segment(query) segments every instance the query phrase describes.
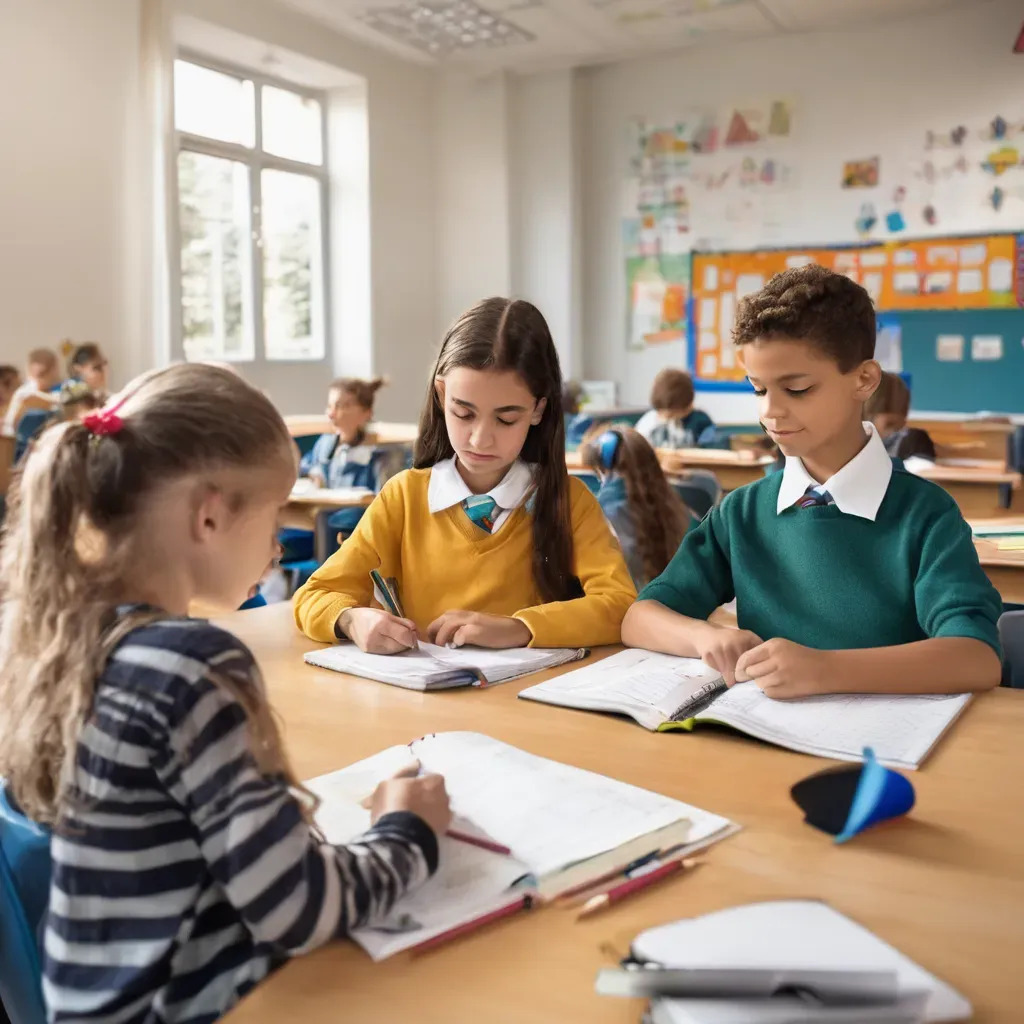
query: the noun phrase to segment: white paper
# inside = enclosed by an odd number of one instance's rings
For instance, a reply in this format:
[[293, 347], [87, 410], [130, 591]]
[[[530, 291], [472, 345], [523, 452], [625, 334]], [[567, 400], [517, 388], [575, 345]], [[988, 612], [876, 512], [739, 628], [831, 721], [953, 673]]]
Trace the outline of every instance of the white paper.
[[950, 291], [953, 285], [954, 275], [952, 271], [932, 271], [925, 275], [925, 292], [929, 294], [941, 294]]
[[956, 266], [958, 262], [958, 249], [954, 246], [935, 246], [928, 249], [927, 257], [928, 263], [933, 266], [949, 265]]
[[1009, 260], [1001, 259], [990, 262], [988, 270], [989, 290], [996, 292], [1008, 292], [1012, 290], [1013, 282], [1013, 263]]
[[863, 268], [872, 268], [885, 267], [888, 263], [888, 254], [884, 251], [865, 251], [860, 254], [860, 266]]
[[984, 264], [987, 253], [986, 246], [983, 244], [963, 245], [960, 250], [960, 263], [961, 267], [970, 267], [975, 266], [979, 267]]
[[736, 348], [731, 338], [722, 339], [719, 352], [720, 366], [723, 369], [732, 369], [736, 364]]
[[965, 337], [961, 335], [938, 335], [936, 339], [936, 359], [941, 362], [959, 362], [964, 360]]
[[874, 272], [864, 274], [862, 282], [862, 285], [868, 293], [872, 300], [877, 303], [881, 295], [883, 282], [883, 276], [881, 273]]
[[709, 378], [714, 377], [718, 370], [718, 360], [715, 354], [706, 353], [701, 356], [700, 363], [700, 376], [704, 378]]
[[731, 339], [734, 325], [736, 309], [736, 298], [733, 292], [727, 292], [722, 294], [720, 298], [719, 321], [719, 334], [722, 339]]
[[787, 269], [794, 269], [813, 264], [815, 262], [812, 256], [804, 254], [788, 256], [785, 261]]
[[740, 300], [745, 297], [761, 290], [764, 286], [765, 281], [763, 275], [754, 273], [756, 274], [742, 274], [737, 277], [735, 291], [736, 301]]
[[913, 294], [918, 294], [920, 285], [920, 277], [916, 271], [905, 271], [895, 273], [893, 277], [893, 285], [895, 290], [902, 293]]
[[957, 289], [960, 294], [973, 294], [983, 291], [984, 283], [983, 273], [981, 269], [961, 269], [958, 274], [957, 285]]
[[710, 291], [717, 291], [719, 278], [718, 267], [712, 264], [704, 266], [703, 279], [703, 290]]
[[996, 335], [977, 335], [972, 337], [971, 350], [971, 359], [977, 361], [995, 361], [1003, 358], [1003, 337]]
[[718, 310], [718, 304], [716, 298], [701, 298], [698, 309], [698, 325], [702, 328], [708, 329], [714, 328]]
[[916, 266], [917, 260], [917, 254], [915, 250], [911, 249], [898, 249], [893, 254], [893, 266]]
[[702, 351], [716, 351], [718, 348], [718, 336], [714, 330], [700, 330], [699, 335], [698, 348]]
[[655, 280], [636, 280], [633, 286], [633, 301], [630, 336], [630, 346], [638, 348], [643, 347], [647, 336], [658, 332], [661, 328], [666, 286], [664, 280], [659, 278]]

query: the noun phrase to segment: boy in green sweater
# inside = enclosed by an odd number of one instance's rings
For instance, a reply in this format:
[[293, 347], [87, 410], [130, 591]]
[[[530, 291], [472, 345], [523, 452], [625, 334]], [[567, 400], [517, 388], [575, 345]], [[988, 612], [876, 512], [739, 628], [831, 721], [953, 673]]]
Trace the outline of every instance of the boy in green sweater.
[[[621, 636], [625, 644], [703, 660], [722, 674], [728, 684], [751, 680], [772, 698], [792, 698], [832, 692], [943, 693], [983, 690], [999, 685], [1001, 665], [997, 626], [1002, 601], [979, 565], [969, 528], [952, 498], [936, 484], [910, 474], [889, 457], [873, 425], [863, 422], [863, 406], [879, 384], [881, 370], [874, 358], [876, 320], [870, 297], [857, 283], [817, 265], [782, 272], [740, 304], [734, 335], [747, 376], [759, 399], [761, 423], [786, 456], [785, 470], [730, 493], [697, 528], [690, 530], [665, 572], [645, 588], [624, 619]], [[739, 628], [717, 626], [706, 621], [714, 609], [736, 597]]]

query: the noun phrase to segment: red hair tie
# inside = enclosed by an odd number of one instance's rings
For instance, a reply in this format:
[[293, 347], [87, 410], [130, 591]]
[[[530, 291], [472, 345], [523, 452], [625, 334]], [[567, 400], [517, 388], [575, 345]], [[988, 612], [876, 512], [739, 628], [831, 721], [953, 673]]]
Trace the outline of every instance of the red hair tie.
[[124, 421], [117, 412], [127, 399], [127, 396], [111, 406], [98, 410], [91, 411], [82, 418], [81, 423], [96, 437], [115, 435], [123, 429]]

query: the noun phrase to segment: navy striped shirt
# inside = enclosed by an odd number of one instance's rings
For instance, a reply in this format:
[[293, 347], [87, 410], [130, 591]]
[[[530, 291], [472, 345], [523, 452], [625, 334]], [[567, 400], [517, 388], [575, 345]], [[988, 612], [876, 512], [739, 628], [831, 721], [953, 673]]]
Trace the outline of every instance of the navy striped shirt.
[[233, 636], [201, 620], [166, 619], [131, 630], [114, 650], [98, 681], [93, 710], [79, 738], [72, 792], [52, 843], [53, 873], [44, 943], [44, 991], [51, 1021], [156, 1024], [201, 1024], [215, 1020], [289, 955], [305, 952], [387, 913], [398, 896], [424, 881], [437, 867], [437, 837], [419, 817], [405, 812], [383, 816], [365, 836], [343, 848], [320, 841], [303, 819], [299, 803], [281, 779], [263, 775], [252, 758], [243, 708], [214, 678], [230, 677], [248, 687], [263, 687], [250, 651]]

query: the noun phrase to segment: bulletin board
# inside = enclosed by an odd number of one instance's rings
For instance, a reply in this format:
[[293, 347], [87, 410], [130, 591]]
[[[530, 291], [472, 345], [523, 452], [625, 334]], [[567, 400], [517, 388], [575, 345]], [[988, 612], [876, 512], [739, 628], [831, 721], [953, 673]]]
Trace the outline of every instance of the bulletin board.
[[880, 312], [1017, 309], [1024, 304], [1024, 235], [986, 235], [899, 241], [866, 246], [693, 253], [692, 292], [688, 330], [689, 361], [697, 386], [705, 390], [748, 390], [730, 338], [737, 305], [742, 298], [760, 289], [773, 274], [814, 262], [854, 279], [866, 288]]

